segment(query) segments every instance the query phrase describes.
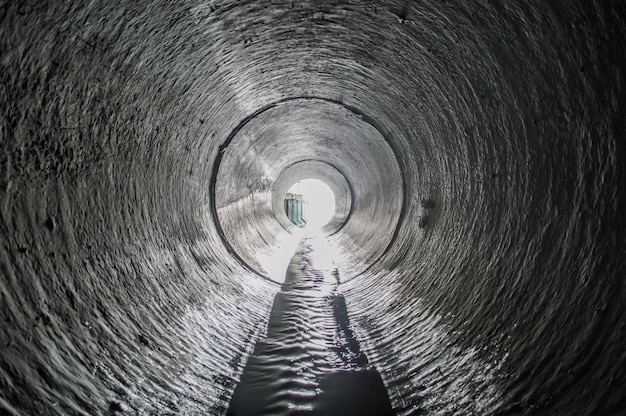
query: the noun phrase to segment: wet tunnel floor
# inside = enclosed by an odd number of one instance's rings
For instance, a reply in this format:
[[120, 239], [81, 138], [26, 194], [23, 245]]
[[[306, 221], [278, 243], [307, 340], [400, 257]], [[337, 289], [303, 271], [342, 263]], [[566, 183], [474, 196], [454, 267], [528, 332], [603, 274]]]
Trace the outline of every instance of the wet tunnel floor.
[[339, 275], [330, 258], [317, 250], [318, 246], [310, 237], [301, 242], [289, 265], [281, 291], [276, 295], [269, 321], [266, 337], [258, 341], [232, 397], [227, 414], [231, 416], [264, 415], [371, 415], [382, 416], [394, 414], [387, 393], [380, 376], [362, 351], [350, 323], [344, 297], [338, 290]]

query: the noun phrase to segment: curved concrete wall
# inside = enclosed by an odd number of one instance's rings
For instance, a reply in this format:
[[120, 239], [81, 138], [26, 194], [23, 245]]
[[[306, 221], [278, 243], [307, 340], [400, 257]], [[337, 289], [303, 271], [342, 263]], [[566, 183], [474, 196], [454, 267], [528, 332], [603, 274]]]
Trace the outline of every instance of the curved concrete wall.
[[[398, 167], [398, 181], [370, 183], [357, 163], [346, 162], [344, 175], [350, 184], [372, 192], [354, 200], [349, 221], [331, 240], [349, 257], [343, 270], [345, 298], [369, 360], [380, 370], [397, 414], [621, 414], [626, 411], [625, 386], [625, 212], [626, 10], [620, 1], [482, 2], [241, 2], [192, 0], [183, 2], [10, 2], [0, 5], [0, 99], [2, 114], [0, 129], [0, 409], [6, 414], [223, 414], [246, 359], [264, 328], [277, 285], [261, 278], [232, 254], [253, 243], [267, 258], [276, 246], [270, 238], [283, 229], [271, 211], [271, 188], [281, 172], [271, 165], [240, 173], [266, 172], [268, 177], [228, 173], [235, 182], [224, 203], [256, 194], [262, 203], [237, 235], [250, 236], [227, 247], [212, 212], [211, 181], [221, 153], [246, 151], [224, 145], [241, 124], [278, 102], [280, 124], [251, 126], [250, 134], [263, 136], [265, 126], [297, 136], [302, 147], [283, 139], [285, 155], [262, 147], [266, 159], [288, 165], [302, 158], [339, 163], [355, 153], [380, 163], [380, 152], [353, 138], [353, 154], [320, 144], [326, 130], [354, 133], [353, 124], [383, 138]], [[290, 118], [300, 102], [323, 101], [321, 118], [309, 112]], [[382, 197], [401, 182], [402, 201]], [[384, 172], [381, 164], [363, 172]], [[342, 108], [354, 115], [342, 119]], [[251, 154], [251, 164], [264, 161]]]
[[[276, 211], [276, 198], [282, 200], [284, 193], [282, 183], [289, 180], [289, 186], [299, 177], [318, 176], [330, 184], [335, 183], [338, 172], [349, 189], [350, 217], [343, 220], [341, 240], [356, 242], [350, 245], [351, 257], [350, 278], [355, 276], [384, 253], [394, 235], [403, 206], [403, 181], [396, 156], [383, 134], [368, 122], [367, 116], [334, 102], [313, 98], [295, 98], [272, 104], [249, 117], [237, 126], [221, 146], [213, 168], [211, 187], [214, 217], [224, 243], [239, 260], [261, 275], [277, 282], [284, 278], [285, 270], [270, 272], [262, 258], [271, 259], [276, 257], [276, 248], [290, 230], [281, 225], [282, 208]], [[314, 161], [327, 165], [322, 171], [307, 163]], [[343, 191], [339, 200], [348, 198]]]
[[350, 217], [353, 208], [352, 203], [353, 195], [350, 184], [343, 173], [334, 166], [326, 162], [315, 160], [304, 160], [293, 164], [285, 169], [274, 184], [272, 191], [272, 213], [278, 222], [285, 228], [290, 229], [291, 224], [286, 215], [280, 215], [285, 195], [291, 186], [302, 180], [313, 179], [323, 181], [331, 190], [335, 199], [334, 213], [327, 224], [322, 227], [322, 234], [329, 235], [338, 232], [346, 223]]

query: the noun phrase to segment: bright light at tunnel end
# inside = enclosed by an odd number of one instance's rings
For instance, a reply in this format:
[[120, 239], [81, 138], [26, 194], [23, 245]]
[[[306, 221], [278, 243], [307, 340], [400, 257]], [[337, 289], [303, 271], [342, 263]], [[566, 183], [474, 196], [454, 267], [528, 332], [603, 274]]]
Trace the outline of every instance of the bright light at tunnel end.
[[294, 194], [302, 196], [304, 204], [303, 211], [303, 217], [306, 222], [305, 228], [308, 230], [317, 230], [329, 223], [335, 214], [336, 207], [335, 202], [335, 195], [329, 186], [321, 180], [311, 178], [298, 181], [289, 188], [288, 193]]

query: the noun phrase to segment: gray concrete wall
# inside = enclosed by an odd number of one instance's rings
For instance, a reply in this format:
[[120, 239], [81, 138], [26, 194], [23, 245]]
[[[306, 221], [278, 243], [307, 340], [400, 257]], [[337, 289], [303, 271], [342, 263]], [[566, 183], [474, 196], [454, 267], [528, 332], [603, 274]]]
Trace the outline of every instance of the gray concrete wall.
[[[285, 230], [272, 214], [272, 184], [281, 178], [276, 161], [309, 158], [340, 165], [353, 194], [351, 216], [333, 241], [354, 255], [344, 265], [345, 296], [366, 353], [381, 373], [398, 414], [507, 414], [624, 414], [625, 321], [625, 195], [625, 9], [620, 1], [482, 2], [295, 2], [275, 1], [92, 2], [76, 1], [0, 3], [0, 409], [7, 414], [201, 414], [223, 414], [247, 356], [263, 330], [277, 286], [259, 277], [232, 253], [253, 248], [271, 254], [274, 235]], [[285, 110], [249, 133], [263, 138], [259, 149], [237, 148], [236, 132], [264, 109], [280, 104]], [[218, 189], [226, 207], [239, 200], [244, 206], [224, 215], [233, 232], [247, 237], [225, 243], [213, 209]], [[219, 181], [215, 161], [234, 151], [237, 169]], [[321, 103], [314, 112], [297, 112], [301, 100]], [[234, 221], [256, 203], [252, 223]], [[338, 147], [325, 134], [344, 133]]]

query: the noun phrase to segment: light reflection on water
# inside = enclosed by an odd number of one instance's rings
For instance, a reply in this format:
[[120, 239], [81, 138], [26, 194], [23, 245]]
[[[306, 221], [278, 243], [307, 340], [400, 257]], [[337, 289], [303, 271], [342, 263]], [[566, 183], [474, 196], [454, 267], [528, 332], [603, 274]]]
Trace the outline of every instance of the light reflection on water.
[[392, 414], [390, 403], [380, 377], [360, 348], [358, 337], [350, 323], [345, 300], [339, 289], [340, 278], [337, 268], [338, 253], [325, 237], [314, 233], [304, 235], [288, 265], [280, 291], [276, 295], [265, 337], [258, 341], [254, 351], [248, 362], [230, 404], [228, 415], [251, 415], [262, 414], [285, 415], [306, 412], [313, 414], [343, 414], [347, 411], [357, 412], [361, 415], [385, 415]]
[[326, 237], [319, 228], [303, 228], [293, 227], [291, 233], [283, 230], [275, 237], [275, 244], [271, 247], [264, 247], [254, 252], [254, 256], [261, 268], [270, 279], [278, 283], [284, 283], [290, 263], [300, 242], [305, 239], [311, 248], [310, 262], [314, 268], [325, 273], [329, 273], [336, 270], [335, 279], [348, 273], [353, 269], [358, 269], [358, 266], [351, 266], [354, 262], [345, 252], [338, 239]]
[[[497, 384], [498, 378], [508, 357], [506, 352], [490, 361], [479, 350], [462, 348], [452, 344], [443, 319], [419, 298], [406, 301], [400, 306], [396, 304], [401, 287], [398, 283], [400, 271], [387, 271], [359, 281], [351, 281], [344, 289], [350, 301], [353, 325], [362, 336], [361, 345], [373, 364], [377, 366], [384, 380], [394, 407], [398, 415], [426, 414], [443, 416], [452, 414], [467, 415], [491, 414], [503, 398]], [[372, 302], [371, 291], [379, 289], [376, 302]], [[387, 289], [380, 292], [381, 283]]]
[[[490, 362], [482, 358], [479, 351], [459, 348], [451, 343], [442, 319], [418, 298], [399, 307], [395, 302], [400, 291], [398, 271], [385, 271], [360, 277], [344, 284], [342, 278], [358, 267], [346, 253], [339, 237], [328, 238], [316, 231], [298, 229], [296, 234], [281, 236], [281, 244], [273, 250], [277, 258], [264, 257], [263, 264], [266, 270], [273, 270], [272, 279], [282, 282], [281, 291], [276, 295], [265, 337], [258, 342], [231, 401], [231, 414], [256, 414], [257, 408], [247, 410], [236, 407], [245, 398], [256, 397], [255, 401], [260, 408], [273, 408], [271, 414], [284, 415], [302, 412], [316, 414], [325, 406], [336, 406], [346, 401], [351, 392], [328, 399], [328, 390], [338, 389], [337, 383], [359, 386], [361, 396], [371, 388], [369, 396], [376, 397], [377, 388], [385, 394], [381, 402], [390, 401], [399, 416], [420, 413], [439, 415], [456, 414], [489, 414], [503, 398], [496, 383], [506, 357]], [[333, 381], [332, 376], [347, 373], [364, 375], [354, 380]], [[372, 291], [377, 291], [376, 302], [372, 302]], [[377, 410], [378, 414], [387, 414], [384, 407]]]
[[261, 268], [270, 279], [278, 283], [284, 283], [286, 272], [291, 259], [295, 252], [299, 242], [306, 233], [302, 228], [293, 227], [292, 233], [283, 230], [276, 236], [275, 243], [271, 248], [264, 247], [254, 252], [253, 255], [258, 262]]

